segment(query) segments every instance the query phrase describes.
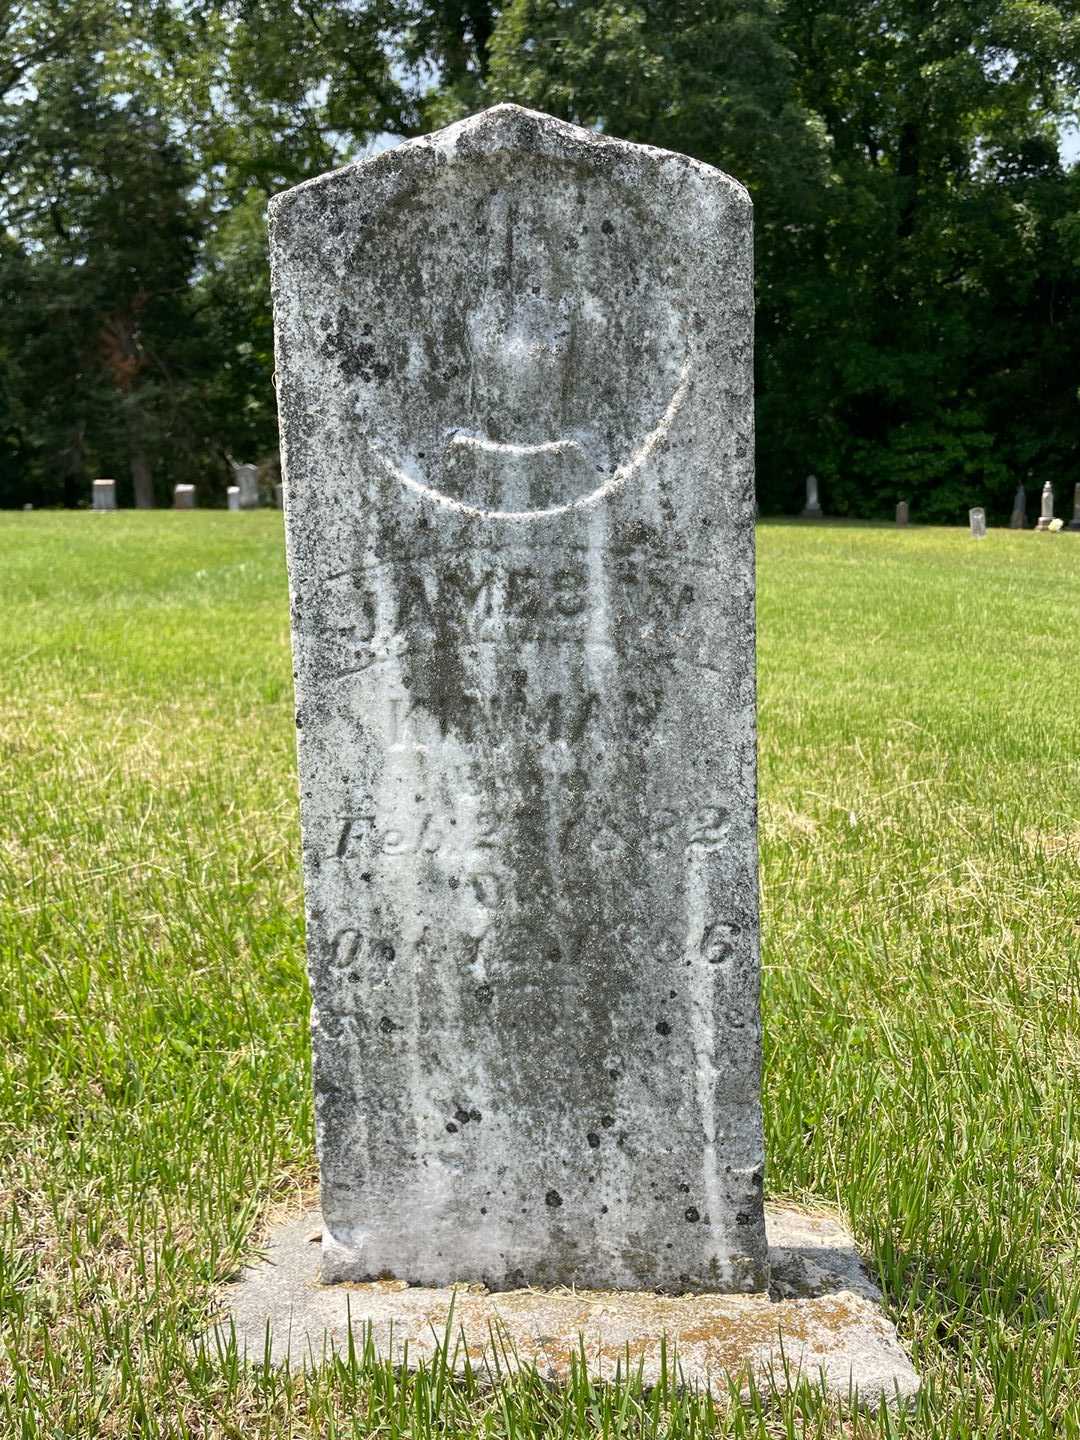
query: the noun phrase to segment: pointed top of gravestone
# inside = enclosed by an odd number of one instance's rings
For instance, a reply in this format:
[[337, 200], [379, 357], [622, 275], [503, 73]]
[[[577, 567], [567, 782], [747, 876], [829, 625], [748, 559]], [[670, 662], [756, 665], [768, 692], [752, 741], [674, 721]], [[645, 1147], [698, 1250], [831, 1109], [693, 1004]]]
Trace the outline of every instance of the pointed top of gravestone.
[[590, 170], [605, 169], [611, 177], [632, 184], [644, 169], [664, 169], [728, 188], [733, 201], [752, 207], [752, 200], [744, 186], [721, 170], [680, 153], [618, 139], [512, 103], [501, 103], [429, 134], [313, 178], [272, 197], [269, 203], [270, 223], [280, 225], [296, 201], [350, 191], [358, 172], [363, 172], [366, 199], [376, 209], [379, 202], [371, 196], [372, 179], [382, 176], [388, 184], [384, 204], [398, 198], [402, 183], [432, 172], [456, 158], [528, 153], [579, 164]]

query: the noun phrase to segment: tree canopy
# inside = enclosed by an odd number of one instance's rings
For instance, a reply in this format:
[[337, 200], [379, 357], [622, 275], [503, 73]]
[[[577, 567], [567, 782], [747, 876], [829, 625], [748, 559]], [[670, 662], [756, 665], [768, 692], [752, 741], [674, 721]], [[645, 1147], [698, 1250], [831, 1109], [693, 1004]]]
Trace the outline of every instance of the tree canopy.
[[1070, 486], [1080, 475], [1080, 166], [1062, 161], [1061, 133], [1076, 120], [1080, 80], [1080, 18], [1071, 4], [1012, 0], [511, 0], [501, 7], [477, 0], [63, 0], [0, 0], [0, 286], [7, 322], [0, 334], [0, 504], [86, 504], [94, 475], [114, 475], [122, 503], [163, 503], [176, 480], [195, 481], [207, 503], [223, 493], [230, 458], [270, 460], [277, 446], [264, 216], [270, 194], [393, 139], [414, 135], [500, 100], [514, 100], [626, 138], [685, 151], [742, 179], [756, 202], [758, 490], [763, 512], [798, 509], [807, 470], [819, 475], [832, 514], [885, 515], [904, 497], [920, 520], [956, 520], [971, 503], [1007, 514], [1016, 484]]

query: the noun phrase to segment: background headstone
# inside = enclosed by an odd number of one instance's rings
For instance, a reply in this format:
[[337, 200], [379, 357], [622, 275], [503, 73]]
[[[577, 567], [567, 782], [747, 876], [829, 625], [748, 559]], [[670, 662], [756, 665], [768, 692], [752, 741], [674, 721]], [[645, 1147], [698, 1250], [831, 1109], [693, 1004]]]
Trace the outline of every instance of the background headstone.
[[970, 537], [977, 539], [986, 537], [987, 531], [985, 511], [981, 506], [969, 510]]
[[114, 479], [100, 478], [94, 480], [92, 484], [92, 508], [96, 511], [111, 511], [117, 509], [116, 494], [116, 483]]
[[227, 508], [231, 511], [240, 509], [240, 490], [239, 486], [233, 485], [227, 487], [226, 493], [227, 497]]
[[1054, 495], [1051, 482], [1047, 481], [1043, 487], [1041, 495], [1041, 504], [1040, 517], [1035, 527], [1037, 531], [1046, 531], [1050, 529], [1050, 525], [1053, 518]]
[[1080, 531], [1080, 483], [1077, 483], [1074, 488], [1073, 516], [1067, 528], [1070, 531]]
[[1026, 497], [1025, 487], [1021, 484], [1017, 488], [1010, 520], [1010, 529], [1025, 529], [1027, 522]]
[[176, 484], [174, 488], [174, 509], [191, 509], [195, 507], [195, 486], [191, 484]]
[[768, 1278], [763, 1216], [755, 783], [751, 206], [737, 182], [686, 157], [621, 142], [512, 106], [504, 106], [282, 194], [271, 203], [271, 245], [295, 667], [318, 1141], [322, 1182], [324, 1279], [393, 1275], [407, 1280], [735, 1291], [760, 1288]]
[[896, 522], [897, 526], [906, 526], [909, 522], [909, 511], [908, 502], [902, 501], [897, 504], [896, 511]]
[[234, 478], [239, 497], [239, 508], [243, 510], [258, 508], [259, 502], [258, 468], [253, 464], [235, 464], [233, 468]]
[[280, 483], [275, 483], [272, 488], [274, 507], [280, 510], [283, 508], [283, 485]]
[[821, 518], [823, 514], [819, 498], [817, 477], [812, 474], [806, 477], [806, 502], [801, 515], [805, 518]]

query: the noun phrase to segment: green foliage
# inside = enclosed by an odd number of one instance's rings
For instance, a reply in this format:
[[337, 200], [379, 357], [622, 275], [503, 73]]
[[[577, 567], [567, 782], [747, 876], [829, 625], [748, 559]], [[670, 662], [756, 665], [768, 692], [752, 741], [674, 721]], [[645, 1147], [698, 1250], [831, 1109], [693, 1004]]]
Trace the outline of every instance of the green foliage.
[[26, 0], [0, 9], [0, 160], [0, 292], [18, 313], [0, 340], [0, 503], [83, 501], [94, 473], [110, 473], [161, 498], [177, 478], [196, 479], [209, 499], [224, 486], [227, 458], [268, 458], [276, 446], [263, 214], [269, 194], [392, 139], [417, 133], [506, 98], [640, 141], [682, 150], [728, 170], [749, 185], [756, 207], [758, 332], [758, 485], [764, 512], [799, 509], [807, 471], [819, 474], [828, 511], [884, 517], [902, 495], [921, 519], [954, 519], [975, 502], [1004, 519], [1018, 481], [1070, 490], [1080, 447], [1080, 170], [1061, 165], [1058, 136], [1078, 112], [1080, 22], [1069, 5], [1016, 0], [882, 0], [830, 10], [815, 0], [438, 0], [79, 0]]

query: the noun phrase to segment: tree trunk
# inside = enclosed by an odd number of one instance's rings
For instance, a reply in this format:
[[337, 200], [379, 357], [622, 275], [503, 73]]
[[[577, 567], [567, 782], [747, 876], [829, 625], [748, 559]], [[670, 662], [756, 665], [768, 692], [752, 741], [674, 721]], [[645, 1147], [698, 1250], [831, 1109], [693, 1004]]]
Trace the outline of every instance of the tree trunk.
[[128, 396], [126, 420], [130, 472], [132, 476], [135, 508], [154, 508], [156, 504], [151, 467], [147, 457], [143, 424], [133, 396]]
[[154, 508], [156, 504], [151, 469], [142, 446], [136, 443], [132, 448], [130, 467], [134, 490], [134, 501], [136, 508]]

